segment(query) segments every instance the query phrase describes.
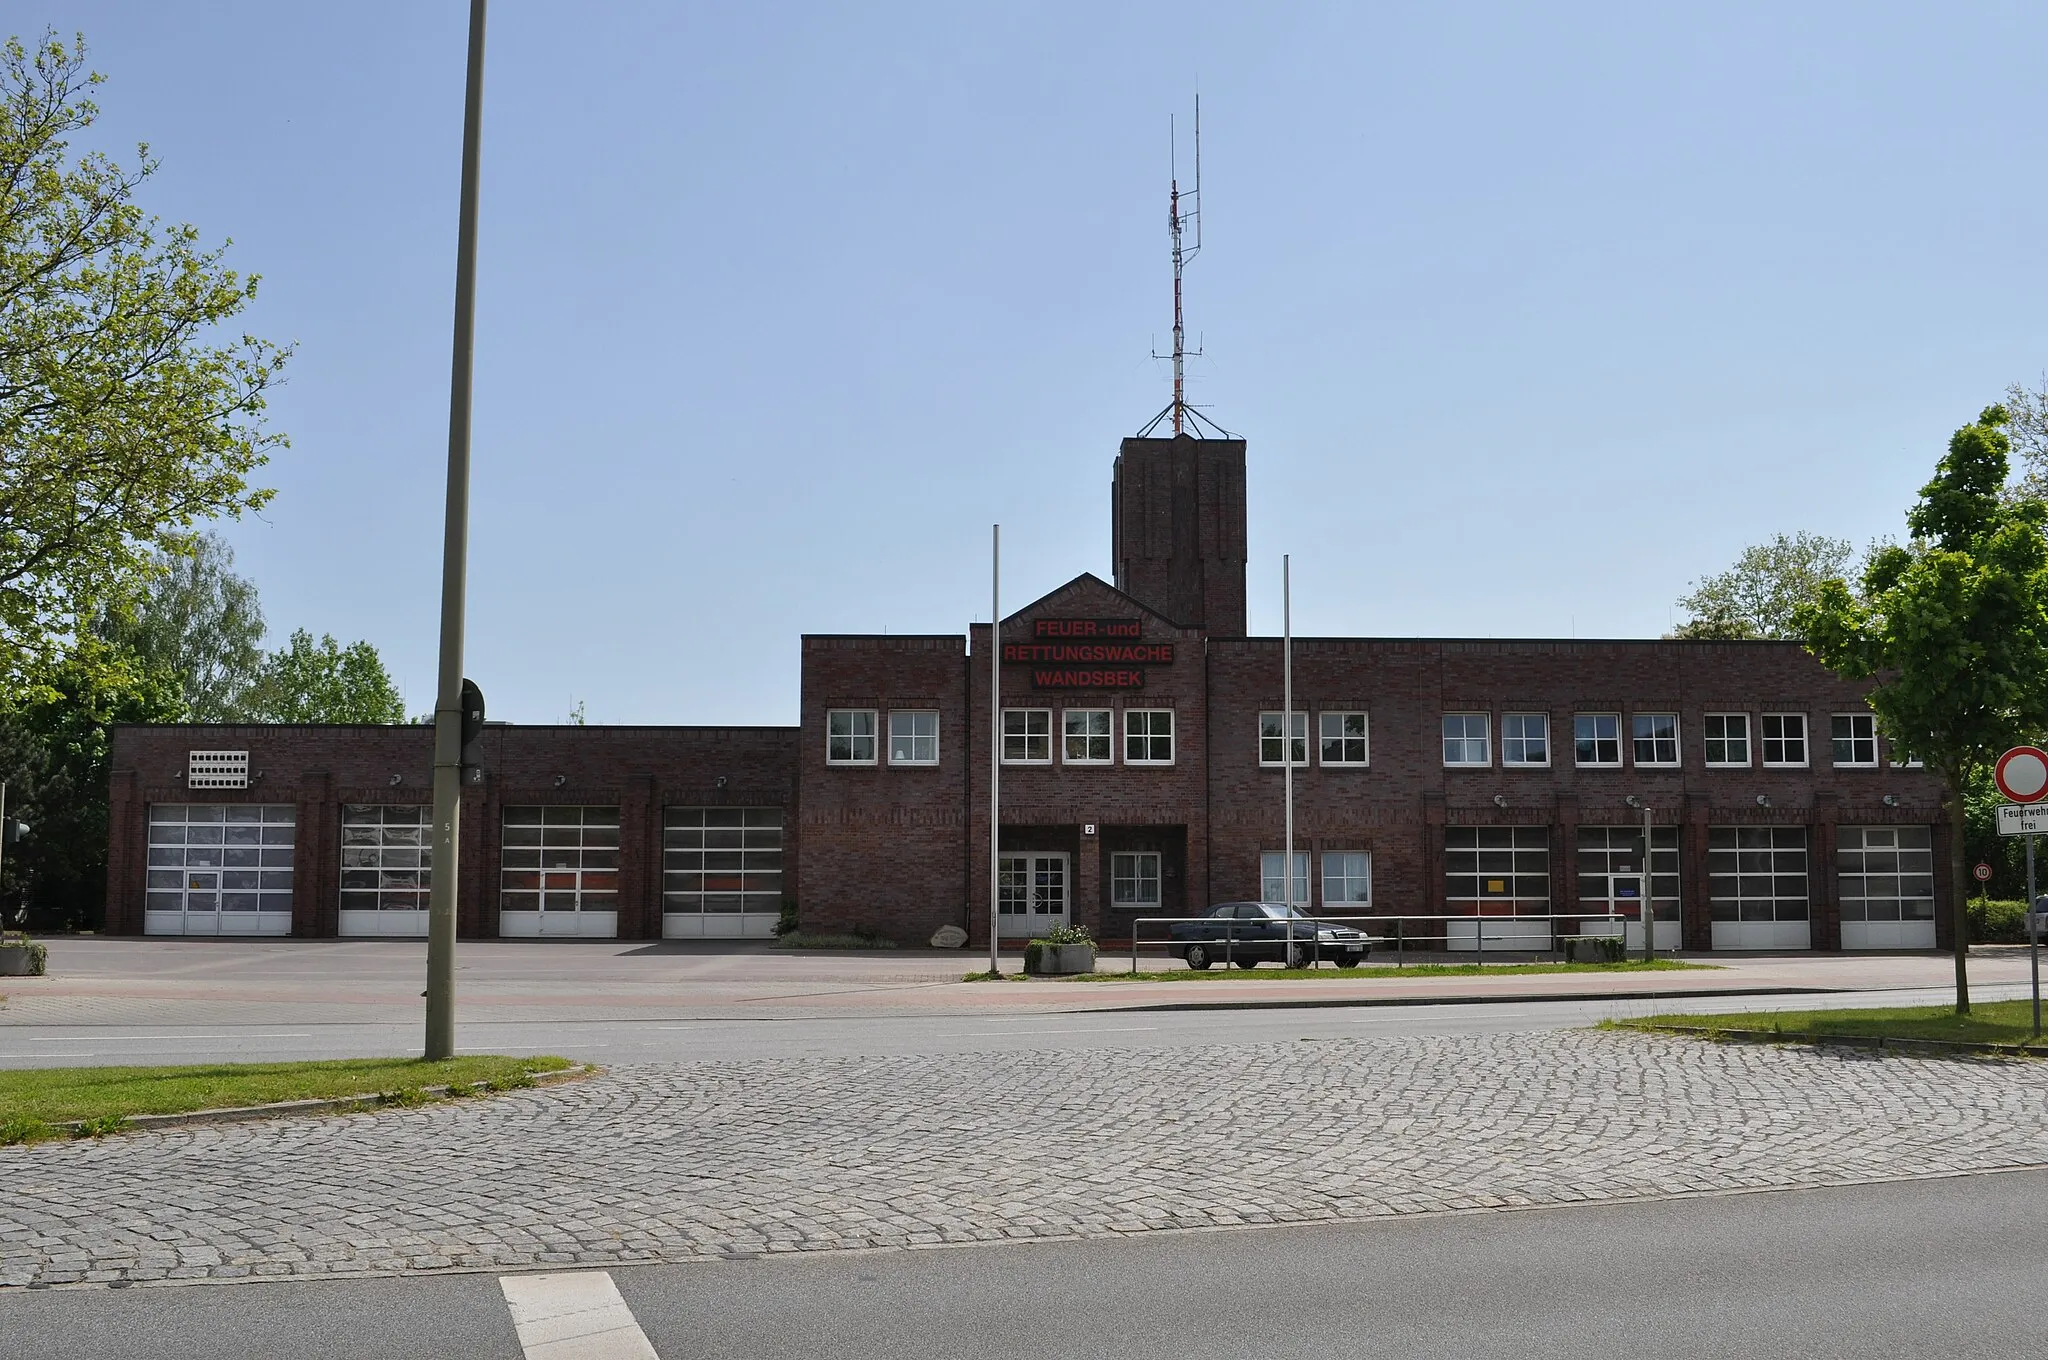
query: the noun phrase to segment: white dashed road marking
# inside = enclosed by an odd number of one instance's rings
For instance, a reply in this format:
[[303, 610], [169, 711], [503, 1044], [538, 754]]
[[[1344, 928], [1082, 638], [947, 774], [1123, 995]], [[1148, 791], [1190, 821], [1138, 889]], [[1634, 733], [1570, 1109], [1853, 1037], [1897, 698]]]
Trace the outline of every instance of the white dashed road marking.
[[659, 1360], [607, 1271], [582, 1271], [556, 1274], [503, 1276], [499, 1282], [513, 1319], [526, 1360]]

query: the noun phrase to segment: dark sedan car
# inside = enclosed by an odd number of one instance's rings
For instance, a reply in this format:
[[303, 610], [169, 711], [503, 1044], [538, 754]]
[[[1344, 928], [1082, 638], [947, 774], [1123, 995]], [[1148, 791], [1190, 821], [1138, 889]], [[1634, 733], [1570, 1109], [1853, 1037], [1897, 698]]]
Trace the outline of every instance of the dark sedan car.
[[1266, 902], [1239, 902], [1216, 905], [1198, 919], [1173, 923], [1169, 939], [1191, 968], [1203, 970], [1218, 962], [1228, 961], [1246, 969], [1264, 960], [1278, 961], [1291, 968], [1307, 967], [1318, 959], [1334, 961], [1338, 967], [1354, 967], [1366, 957], [1373, 939], [1352, 927], [1321, 922], [1285, 904]]

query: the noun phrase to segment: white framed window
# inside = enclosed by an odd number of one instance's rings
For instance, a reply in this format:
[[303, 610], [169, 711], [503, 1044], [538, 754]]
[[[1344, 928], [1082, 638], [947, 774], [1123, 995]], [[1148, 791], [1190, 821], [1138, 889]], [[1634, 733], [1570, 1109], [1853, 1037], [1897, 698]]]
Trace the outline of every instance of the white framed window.
[[1670, 713], [1636, 713], [1632, 717], [1633, 759], [1637, 766], [1677, 766], [1680, 762], [1679, 725], [1678, 715]]
[[1369, 732], [1368, 715], [1364, 712], [1338, 712], [1319, 713], [1320, 763], [1325, 766], [1369, 766]]
[[1111, 855], [1112, 903], [1114, 907], [1129, 909], [1158, 908], [1161, 904], [1161, 855], [1156, 852], [1116, 852]]
[[1002, 713], [1002, 761], [1006, 764], [1050, 764], [1052, 759], [1051, 728], [1051, 709], [1005, 709]]
[[1874, 715], [1869, 713], [1833, 714], [1831, 721], [1832, 763], [1838, 767], [1877, 767], [1877, 739]]
[[1286, 895], [1283, 872], [1287, 858], [1284, 852], [1263, 852], [1261, 856], [1262, 900], [1270, 902], [1290, 901], [1293, 905], [1306, 907], [1311, 899], [1308, 879], [1309, 857], [1306, 851], [1296, 851], [1293, 856], [1292, 896]]
[[1337, 912], [1347, 907], [1369, 907], [1371, 900], [1371, 855], [1366, 852], [1325, 852], [1322, 856], [1323, 878], [1323, 906], [1326, 911]]
[[900, 710], [889, 713], [889, 761], [890, 765], [929, 766], [938, 764], [938, 713], [934, 711]]
[[1806, 716], [1802, 714], [1763, 714], [1760, 719], [1761, 731], [1762, 764], [1766, 766], [1801, 767], [1808, 765]]
[[1113, 763], [1113, 731], [1111, 709], [1068, 709], [1063, 711], [1064, 762], [1068, 764], [1094, 764], [1107, 765]]
[[430, 805], [343, 805], [340, 856], [340, 907], [344, 910], [424, 911], [428, 908], [432, 853]]
[[1172, 710], [1125, 709], [1125, 764], [1168, 765], [1174, 762], [1174, 714]]
[[1740, 713], [1711, 713], [1704, 716], [1703, 725], [1706, 764], [1710, 767], [1748, 767], [1750, 763], [1748, 714]]
[[827, 718], [828, 736], [827, 763], [833, 765], [873, 765], [877, 763], [876, 741], [877, 717], [875, 710], [828, 710]]
[[1549, 765], [1548, 715], [1540, 713], [1510, 713], [1503, 716], [1502, 761], [1504, 766], [1539, 767]]
[[1445, 713], [1442, 718], [1443, 763], [1447, 766], [1487, 766], [1491, 764], [1490, 741], [1490, 716], [1484, 713]]
[[1279, 767], [1289, 758], [1296, 767], [1307, 766], [1307, 716], [1305, 712], [1292, 713], [1289, 725], [1291, 741], [1284, 743], [1292, 749], [1283, 758], [1282, 715], [1278, 710], [1259, 714], [1260, 742], [1260, 765]]
[[1611, 713], [1581, 713], [1574, 716], [1574, 740], [1575, 764], [1582, 766], [1621, 766], [1620, 715]]
[[1891, 768], [1900, 769], [1923, 769], [1923, 762], [1920, 758], [1908, 755], [1902, 757], [1900, 750], [1895, 743], [1891, 745], [1891, 756], [1888, 763]]

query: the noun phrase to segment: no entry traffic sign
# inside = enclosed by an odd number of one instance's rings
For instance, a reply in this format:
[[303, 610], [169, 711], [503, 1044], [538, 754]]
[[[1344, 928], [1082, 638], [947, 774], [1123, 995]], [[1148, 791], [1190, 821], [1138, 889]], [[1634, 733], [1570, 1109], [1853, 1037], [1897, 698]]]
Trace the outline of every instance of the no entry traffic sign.
[[2018, 746], [2007, 751], [1998, 760], [1995, 769], [1995, 780], [1998, 788], [2005, 797], [2015, 803], [2034, 803], [2048, 796], [2048, 753], [2032, 746]]

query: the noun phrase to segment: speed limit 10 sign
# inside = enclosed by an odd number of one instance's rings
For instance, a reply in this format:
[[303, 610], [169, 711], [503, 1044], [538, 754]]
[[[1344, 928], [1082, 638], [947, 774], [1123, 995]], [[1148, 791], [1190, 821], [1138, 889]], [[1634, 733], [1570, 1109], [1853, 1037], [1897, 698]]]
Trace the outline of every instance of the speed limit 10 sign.
[[2037, 802], [2048, 796], [2048, 753], [2032, 746], [2019, 746], [2006, 751], [1995, 764], [1995, 780], [1999, 791], [2012, 802], [2025, 804]]
[[1992, 876], [1993, 872], [1992, 866], [1987, 863], [1980, 862], [1975, 867], [1973, 873], [1978, 882], [1988, 882]]

